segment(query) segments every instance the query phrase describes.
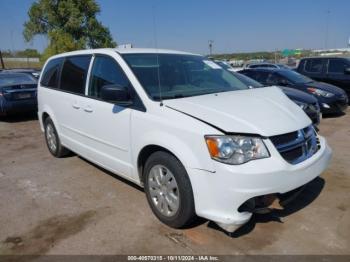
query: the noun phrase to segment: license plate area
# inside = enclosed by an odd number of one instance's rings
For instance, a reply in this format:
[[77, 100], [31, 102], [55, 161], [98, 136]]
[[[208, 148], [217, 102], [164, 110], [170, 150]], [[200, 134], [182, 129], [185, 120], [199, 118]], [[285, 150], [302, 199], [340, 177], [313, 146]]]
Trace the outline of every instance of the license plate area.
[[15, 94], [15, 99], [27, 99], [32, 97], [31, 94], [32, 93], [17, 93], [19, 94]]

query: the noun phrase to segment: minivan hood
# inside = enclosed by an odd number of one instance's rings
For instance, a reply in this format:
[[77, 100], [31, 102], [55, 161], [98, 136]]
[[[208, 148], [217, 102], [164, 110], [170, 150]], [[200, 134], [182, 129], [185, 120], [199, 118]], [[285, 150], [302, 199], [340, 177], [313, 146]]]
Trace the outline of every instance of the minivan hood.
[[298, 106], [285, 96], [279, 88], [275, 87], [267, 87], [265, 88], [260, 88], [211, 94], [199, 96], [168, 100], [164, 100], [164, 105], [171, 109], [175, 110], [193, 117], [199, 120], [207, 123], [227, 133], [257, 134], [263, 136], [272, 136], [287, 133], [301, 129], [311, 124], [311, 120], [307, 116]]

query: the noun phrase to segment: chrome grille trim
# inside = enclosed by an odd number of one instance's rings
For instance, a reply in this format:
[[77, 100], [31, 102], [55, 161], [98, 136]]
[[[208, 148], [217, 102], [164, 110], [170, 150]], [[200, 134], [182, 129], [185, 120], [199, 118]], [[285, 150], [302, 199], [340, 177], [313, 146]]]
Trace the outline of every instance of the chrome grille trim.
[[275, 145], [276, 148], [284, 159], [288, 162], [292, 164], [297, 164], [302, 162], [309, 158], [317, 152], [319, 148], [318, 144], [318, 140], [316, 132], [312, 125], [307, 127], [300, 130], [296, 131], [296, 138], [288, 141], [284, 143], [278, 143], [277, 141], [282, 139], [276, 139], [276, 137], [280, 137], [284, 135], [270, 137], [271, 142]]

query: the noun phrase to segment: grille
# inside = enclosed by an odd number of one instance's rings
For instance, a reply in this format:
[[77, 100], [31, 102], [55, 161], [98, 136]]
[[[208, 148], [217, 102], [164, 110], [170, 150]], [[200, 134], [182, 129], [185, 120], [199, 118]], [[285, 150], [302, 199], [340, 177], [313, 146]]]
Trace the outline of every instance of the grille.
[[288, 134], [279, 135], [271, 137], [270, 138], [273, 143], [275, 146], [280, 144], [284, 144], [294, 140], [298, 137], [298, 132], [296, 131], [297, 132], [286, 133]]
[[312, 126], [307, 127], [297, 131], [281, 135], [274, 136], [270, 137], [270, 139], [283, 158], [288, 162], [292, 164], [297, 164], [309, 158], [317, 152], [320, 148], [316, 132]]

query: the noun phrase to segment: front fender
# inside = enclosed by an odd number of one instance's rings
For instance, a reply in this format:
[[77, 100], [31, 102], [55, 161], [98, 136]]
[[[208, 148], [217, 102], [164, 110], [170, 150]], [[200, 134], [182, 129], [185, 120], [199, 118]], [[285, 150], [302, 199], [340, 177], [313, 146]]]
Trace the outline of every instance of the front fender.
[[[159, 131], [145, 133], [138, 137], [138, 142], [134, 146], [133, 162], [133, 166], [137, 167], [137, 163], [138, 157], [143, 148], [150, 145], [154, 145], [162, 147], [166, 149], [176, 156], [179, 159], [186, 169], [192, 168], [199, 169], [207, 170], [214, 173], [214, 167], [210, 158], [208, 150], [205, 143], [204, 137], [194, 137], [190, 140], [191, 144], [185, 142], [183, 138], [164, 132]], [[134, 172], [138, 172], [136, 168]]]

